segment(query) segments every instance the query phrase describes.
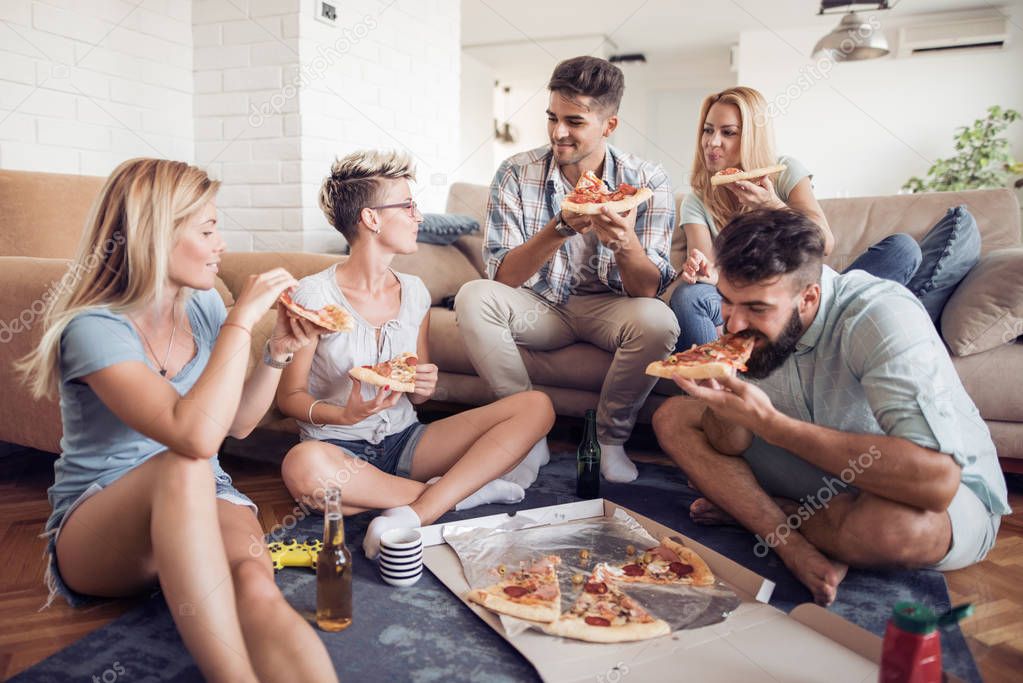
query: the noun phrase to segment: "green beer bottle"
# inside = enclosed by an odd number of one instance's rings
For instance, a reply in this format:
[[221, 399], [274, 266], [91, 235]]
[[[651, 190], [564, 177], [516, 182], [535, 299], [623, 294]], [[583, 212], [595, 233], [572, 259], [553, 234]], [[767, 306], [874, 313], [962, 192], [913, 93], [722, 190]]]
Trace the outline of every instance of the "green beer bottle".
[[594, 409], [586, 410], [585, 417], [584, 435], [577, 450], [577, 496], [584, 499], [600, 498], [600, 462], [601, 454], [596, 433], [596, 415]]

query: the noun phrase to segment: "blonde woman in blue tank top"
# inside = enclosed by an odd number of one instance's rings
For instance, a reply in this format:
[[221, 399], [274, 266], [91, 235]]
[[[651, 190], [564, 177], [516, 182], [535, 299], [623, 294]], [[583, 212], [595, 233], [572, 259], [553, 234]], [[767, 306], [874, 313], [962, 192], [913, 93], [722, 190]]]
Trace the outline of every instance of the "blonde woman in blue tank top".
[[[508, 477], [531, 483], [543, 458], [537, 457], [555, 418], [552, 403], [544, 393], [528, 391], [424, 425], [418, 421], [414, 407], [435, 395], [438, 367], [429, 361], [430, 294], [419, 277], [394, 272], [389, 266], [396, 255], [415, 253], [420, 216], [408, 182], [415, 177], [410, 158], [399, 153], [357, 152], [336, 161], [321, 188], [320, 203], [326, 217], [351, 246], [347, 260], [302, 280], [293, 298], [310, 309], [332, 304], [346, 309], [356, 323], [353, 332], [326, 334], [296, 354], [278, 389], [278, 407], [299, 422], [302, 442], [288, 452], [282, 466], [283, 479], [296, 499], [314, 505], [321, 503], [325, 487], [342, 484], [345, 513], [383, 510], [369, 525], [363, 547], [368, 558], [377, 555], [380, 536], [389, 528], [428, 525], [452, 508], [461, 510], [484, 503], [518, 503], [525, 495], [521, 484], [501, 478], [520, 468], [530, 468], [529, 477]], [[364, 384], [348, 375], [351, 368], [388, 361], [406, 352], [418, 356], [414, 392], [406, 393]]]
[[157, 159], [130, 159], [110, 175], [93, 208], [66, 295], [50, 310], [41, 343], [20, 365], [37, 397], [60, 392], [63, 436], [49, 498], [53, 511], [47, 524], [51, 600], [59, 593], [74, 606], [93, 599], [136, 595], [160, 586], [180, 635], [205, 679], [213, 681], [338, 680], [324, 646], [308, 623], [289, 606], [275, 584], [268, 552], [251, 553], [252, 538], [264, 537], [251, 500], [237, 490], [218, 462], [217, 453], [225, 436], [245, 437], [256, 425], [273, 401], [282, 359], [310, 343], [317, 333], [313, 325], [292, 320], [280, 310], [262, 362], [246, 377], [252, 327], [295, 279], [280, 267], [249, 279], [229, 313], [214, 288], [225, 243], [218, 231], [214, 198], [220, 185], [201, 170], [181, 162]]
[[[681, 331], [676, 343], [676, 351], [711, 341], [720, 335], [722, 322], [712, 241], [720, 231], [738, 214], [759, 209], [790, 209], [803, 213], [819, 226], [824, 238], [826, 256], [832, 252], [835, 240], [822, 209], [813, 192], [811, 173], [796, 158], [775, 155], [772, 128], [767, 103], [762, 94], [753, 88], [737, 86], [709, 96], [703, 102], [699, 119], [698, 138], [691, 175], [692, 193], [686, 196], [681, 207], [680, 228], [686, 236], [687, 258], [680, 276], [683, 282], [672, 293], [670, 305], [679, 321]], [[847, 268], [864, 270], [876, 276], [906, 284], [917, 270], [922, 257], [919, 245], [910, 235], [896, 233], [874, 245]], [[756, 169], [783, 163], [787, 168], [778, 175], [713, 186], [709, 180], [716, 173], [727, 168]]]

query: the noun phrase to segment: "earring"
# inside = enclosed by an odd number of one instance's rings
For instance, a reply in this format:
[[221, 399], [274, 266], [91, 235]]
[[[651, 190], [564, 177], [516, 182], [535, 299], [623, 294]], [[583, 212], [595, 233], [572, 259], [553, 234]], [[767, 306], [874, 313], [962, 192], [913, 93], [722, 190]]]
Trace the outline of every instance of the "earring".
[[374, 229], [372, 229], [372, 232], [377, 236], [379, 236], [381, 234], [381, 230], [378, 228]]

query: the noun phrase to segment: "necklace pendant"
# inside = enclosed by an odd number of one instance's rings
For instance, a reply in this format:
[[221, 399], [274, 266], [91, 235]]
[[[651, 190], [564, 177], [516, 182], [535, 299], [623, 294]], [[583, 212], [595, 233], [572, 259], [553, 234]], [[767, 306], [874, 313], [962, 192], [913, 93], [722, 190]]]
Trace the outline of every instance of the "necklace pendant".
[[160, 370], [159, 373], [162, 377], [166, 377], [167, 373], [167, 369], [164, 368]]

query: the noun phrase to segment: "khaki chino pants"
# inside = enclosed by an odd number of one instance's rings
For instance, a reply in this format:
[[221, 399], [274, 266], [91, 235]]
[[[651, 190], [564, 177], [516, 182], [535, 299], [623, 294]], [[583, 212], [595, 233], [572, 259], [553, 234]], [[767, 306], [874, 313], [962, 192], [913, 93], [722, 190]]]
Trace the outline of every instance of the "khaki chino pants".
[[553, 304], [527, 287], [513, 288], [495, 281], [482, 279], [468, 282], [458, 292], [455, 306], [457, 321], [474, 368], [499, 398], [531, 389], [531, 382], [518, 346], [535, 350], [555, 350], [583, 340], [615, 355], [602, 387], [597, 412], [598, 440], [605, 445], [620, 445], [629, 438], [640, 409], [657, 380], [643, 372], [650, 362], [664, 358], [673, 351], [679, 328], [675, 315], [661, 299], [618, 295], [613, 292], [572, 296], [562, 305]]

